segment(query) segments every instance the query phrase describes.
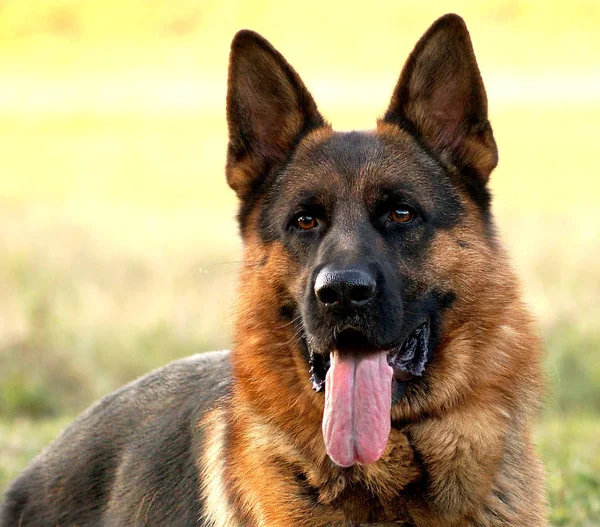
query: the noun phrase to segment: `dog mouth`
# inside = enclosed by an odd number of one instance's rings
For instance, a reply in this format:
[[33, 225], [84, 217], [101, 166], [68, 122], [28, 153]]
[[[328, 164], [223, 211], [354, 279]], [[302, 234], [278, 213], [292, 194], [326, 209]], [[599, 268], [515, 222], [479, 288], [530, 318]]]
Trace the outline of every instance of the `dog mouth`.
[[310, 353], [310, 369], [313, 388], [317, 391], [325, 390], [322, 429], [327, 454], [334, 463], [342, 467], [349, 467], [356, 463], [364, 465], [374, 463], [383, 455], [387, 445], [391, 428], [391, 412], [393, 404], [403, 395], [405, 386], [414, 376], [422, 376], [429, 354], [431, 328], [429, 318], [413, 329], [401, 343], [388, 349], [374, 348], [362, 334], [354, 329], [346, 329], [339, 334], [329, 354]]
[[[393, 393], [402, 392], [406, 383], [415, 377], [422, 376], [430, 354], [430, 346], [431, 324], [429, 318], [414, 328], [401, 344], [386, 351], [387, 363], [393, 370], [393, 376], [392, 383], [397, 385]], [[331, 364], [331, 353], [319, 353], [309, 350], [310, 378], [313, 390], [320, 392], [324, 391], [327, 374]], [[343, 353], [348, 353], [367, 350], [375, 352], [384, 350], [374, 350], [362, 333], [352, 328], [341, 331], [336, 340], [335, 348]]]

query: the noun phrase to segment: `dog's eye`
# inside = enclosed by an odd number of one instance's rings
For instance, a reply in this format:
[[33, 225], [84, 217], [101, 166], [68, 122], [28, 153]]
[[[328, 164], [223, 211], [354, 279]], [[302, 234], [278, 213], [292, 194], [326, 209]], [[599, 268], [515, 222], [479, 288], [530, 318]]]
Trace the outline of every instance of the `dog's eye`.
[[402, 223], [404, 224], [412, 222], [416, 216], [416, 212], [410, 207], [403, 205], [397, 207], [391, 211], [389, 217], [392, 222], [397, 223]]
[[308, 214], [299, 214], [296, 219], [296, 224], [299, 229], [304, 230], [310, 230], [317, 226], [317, 220], [312, 216]]

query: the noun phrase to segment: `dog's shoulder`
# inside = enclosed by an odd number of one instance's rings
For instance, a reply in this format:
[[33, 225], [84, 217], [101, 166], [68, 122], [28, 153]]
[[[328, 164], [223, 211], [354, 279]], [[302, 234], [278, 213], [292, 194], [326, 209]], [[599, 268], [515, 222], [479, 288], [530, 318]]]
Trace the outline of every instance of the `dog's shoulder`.
[[[105, 397], [82, 414], [45, 450], [36, 458], [7, 491], [0, 513], [0, 525], [54, 525], [74, 522], [80, 526], [114, 522], [122, 524], [142, 513], [148, 524], [160, 523], [163, 511], [179, 509], [181, 525], [198, 517], [201, 508], [197, 498], [198, 478], [196, 462], [200, 455], [202, 430], [199, 424], [204, 414], [221, 398], [228, 395], [230, 383], [229, 352], [208, 352], [173, 362], [138, 379]], [[159, 491], [161, 496], [152, 495]]]

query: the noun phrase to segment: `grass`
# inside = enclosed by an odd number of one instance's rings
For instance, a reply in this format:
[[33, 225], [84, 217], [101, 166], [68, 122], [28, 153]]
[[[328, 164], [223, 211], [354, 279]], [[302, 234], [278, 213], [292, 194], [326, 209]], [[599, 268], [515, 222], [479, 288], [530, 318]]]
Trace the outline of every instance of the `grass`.
[[543, 422], [538, 431], [539, 448], [546, 467], [548, 494], [551, 511], [552, 526], [589, 527], [600, 525], [600, 440], [600, 422], [594, 418], [570, 418], [554, 418]]

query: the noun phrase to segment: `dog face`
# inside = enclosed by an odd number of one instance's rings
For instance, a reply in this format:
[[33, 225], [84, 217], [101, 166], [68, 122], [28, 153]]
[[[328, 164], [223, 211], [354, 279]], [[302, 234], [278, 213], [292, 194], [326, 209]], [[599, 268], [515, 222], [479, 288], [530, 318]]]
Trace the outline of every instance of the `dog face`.
[[305, 141], [271, 188], [261, 212], [261, 235], [266, 241], [280, 243], [294, 263], [297, 275], [292, 291], [294, 310], [300, 318], [312, 368], [312, 380], [316, 389], [323, 389], [332, 349], [347, 353], [386, 352], [395, 372], [392, 390], [393, 400], [400, 400], [408, 379], [415, 375], [420, 376], [437, 340], [439, 311], [453, 298], [453, 291], [441, 289], [438, 283], [426, 283], [418, 270], [424, 269], [436, 231], [456, 225], [463, 209], [460, 196], [439, 164], [412, 137], [381, 132], [377, 133], [332, 133], [318, 139]]
[[487, 180], [497, 161], [497, 151], [487, 116], [486, 97], [466, 27], [460, 17], [451, 14], [438, 20], [420, 40], [403, 69], [386, 114], [373, 132], [334, 132], [321, 116], [298, 75], [272, 46], [253, 32], [241, 31], [232, 43], [227, 106], [230, 137], [227, 166], [227, 180], [240, 199], [239, 219], [248, 261], [259, 262], [252, 270], [254, 282], [260, 276], [261, 294], [242, 285], [242, 294], [255, 295], [251, 303], [277, 305], [277, 314], [288, 321], [295, 352], [303, 355], [315, 391], [324, 391], [323, 432], [329, 456], [340, 466], [374, 462], [383, 454], [394, 408], [409, 396], [432, 397], [427, 386], [440, 344], [456, 326], [468, 296], [480, 290], [493, 243]]

